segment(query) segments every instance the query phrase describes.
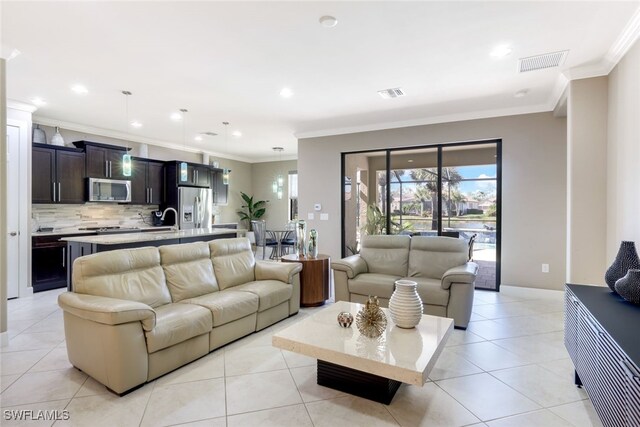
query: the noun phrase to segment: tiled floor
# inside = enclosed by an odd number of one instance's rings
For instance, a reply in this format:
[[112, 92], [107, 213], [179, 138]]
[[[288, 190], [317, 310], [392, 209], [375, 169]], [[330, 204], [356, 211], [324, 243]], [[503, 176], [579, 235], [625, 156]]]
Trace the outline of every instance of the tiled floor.
[[[519, 426], [601, 426], [585, 392], [573, 386], [573, 368], [563, 345], [563, 296], [561, 292], [509, 287], [503, 287], [501, 293], [476, 291], [472, 323], [467, 331], [455, 330], [424, 388], [403, 385], [390, 405], [386, 406], [319, 386], [315, 383], [315, 360], [271, 347], [271, 336], [275, 331], [312, 313], [312, 309], [303, 309], [300, 314], [218, 350], [123, 397], [117, 397], [93, 380], [69, 365], [66, 355], [61, 311], [56, 304], [58, 290], [8, 302], [10, 343], [0, 351], [2, 426], [15, 425], [3, 418], [6, 409], [67, 410], [71, 419], [54, 425], [105, 426], [153, 426], [176, 425], [205, 426], [381, 426], [392, 425], [415, 426], [443, 426], [486, 425], [494, 427]], [[54, 421], [40, 421], [35, 425], [52, 425]]]

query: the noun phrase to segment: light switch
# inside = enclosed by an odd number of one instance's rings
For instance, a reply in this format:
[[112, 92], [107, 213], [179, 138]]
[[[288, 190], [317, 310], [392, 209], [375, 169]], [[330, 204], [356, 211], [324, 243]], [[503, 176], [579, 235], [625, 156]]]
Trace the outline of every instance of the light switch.
[[327, 213], [321, 213], [320, 215], [320, 219], [321, 221], [325, 221], [329, 220], [329, 214]]
[[308, 213], [307, 219], [310, 220], [314, 220], [315, 218], [315, 217], [314, 213], [310, 212], [311, 213]]

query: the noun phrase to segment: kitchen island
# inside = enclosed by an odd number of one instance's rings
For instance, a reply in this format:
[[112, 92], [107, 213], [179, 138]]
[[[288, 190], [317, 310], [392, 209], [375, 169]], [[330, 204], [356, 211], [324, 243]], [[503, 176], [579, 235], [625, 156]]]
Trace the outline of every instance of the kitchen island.
[[214, 227], [206, 228], [171, 231], [149, 232], [118, 234], [77, 236], [62, 238], [61, 241], [66, 241], [67, 245], [66, 255], [68, 268], [67, 273], [67, 288], [72, 291], [72, 277], [73, 261], [78, 257], [95, 253], [119, 249], [169, 245], [215, 240], [213, 239], [240, 237], [246, 235], [247, 229]]

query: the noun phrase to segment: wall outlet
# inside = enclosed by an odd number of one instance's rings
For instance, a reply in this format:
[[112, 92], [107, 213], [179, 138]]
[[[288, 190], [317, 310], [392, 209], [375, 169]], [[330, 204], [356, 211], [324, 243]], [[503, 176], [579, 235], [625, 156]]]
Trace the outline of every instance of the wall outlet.
[[547, 264], [543, 263], [542, 266], [542, 273], [549, 273], [549, 264]]

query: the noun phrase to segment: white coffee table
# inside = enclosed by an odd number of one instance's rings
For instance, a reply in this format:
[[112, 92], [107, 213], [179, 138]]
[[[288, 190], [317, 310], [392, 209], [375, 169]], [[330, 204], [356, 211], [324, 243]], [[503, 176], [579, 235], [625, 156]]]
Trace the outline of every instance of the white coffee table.
[[393, 324], [387, 310], [383, 309], [387, 317], [387, 328], [379, 339], [371, 339], [360, 334], [354, 322], [350, 328], [341, 328], [337, 321], [337, 314], [342, 311], [348, 311], [355, 317], [363, 305], [341, 301], [325, 308], [276, 333], [272, 339], [273, 346], [318, 359], [317, 372], [317, 384], [329, 387], [389, 405], [401, 383], [423, 386], [428, 376], [453, 329], [453, 319], [424, 315], [418, 326], [412, 329], [402, 329]]

